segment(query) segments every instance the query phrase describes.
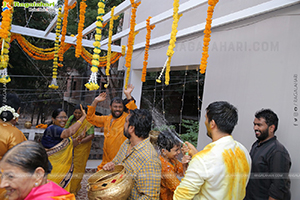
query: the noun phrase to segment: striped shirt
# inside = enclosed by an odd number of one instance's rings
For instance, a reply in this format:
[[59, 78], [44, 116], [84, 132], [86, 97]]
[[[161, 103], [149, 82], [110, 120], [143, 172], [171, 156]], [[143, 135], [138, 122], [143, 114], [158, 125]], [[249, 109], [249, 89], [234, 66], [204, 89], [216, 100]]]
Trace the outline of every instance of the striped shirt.
[[130, 153], [126, 156], [127, 149], [129, 148], [130, 142], [128, 139], [122, 144], [118, 153], [112, 162], [117, 165], [117, 164], [121, 164], [125, 166], [126, 172], [132, 176], [134, 181], [134, 185], [130, 195], [129, 200], [158, 200], [160, 192], [161, 172], [161, 163], [157, 154], [151, 143], [149, 137], [132, 148]]

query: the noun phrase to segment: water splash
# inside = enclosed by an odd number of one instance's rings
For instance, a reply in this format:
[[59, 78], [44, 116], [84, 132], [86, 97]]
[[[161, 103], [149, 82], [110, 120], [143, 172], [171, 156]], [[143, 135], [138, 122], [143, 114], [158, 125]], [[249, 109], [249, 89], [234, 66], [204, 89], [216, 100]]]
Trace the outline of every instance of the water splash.
[[175, 129], [175, 126], [169, 125], [169, 123], [161, 113], [154, 107], [153, 106], [151, 102], [147, 99], [143, 98], [143, 102], [146, 103], [150, 110], [152, 111], [153, 125], [152, 129], [159, 131], [162, 133], [162, 131], [166, 131], [173, 135], [181, 144], [185, 144], [184, 143], [180, 138], [178, 134]]

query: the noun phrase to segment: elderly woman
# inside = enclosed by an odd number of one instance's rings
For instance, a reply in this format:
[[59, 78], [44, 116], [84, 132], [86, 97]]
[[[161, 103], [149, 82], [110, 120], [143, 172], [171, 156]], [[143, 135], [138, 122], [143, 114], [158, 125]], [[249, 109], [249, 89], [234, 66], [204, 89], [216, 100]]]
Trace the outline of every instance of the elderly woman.
[[[72, 178], [70, 183], [71, 187], [70, 192], [75, 194], [76, 195], [80, 189], [81, 187], [81, 181], [85, 172], [86, 165], [89, 155], [92, 143], [92, 139], [94, 138], [94, 126], [91, 124], [85, 119], [80, 127], [77, 131], [72, 137], [74, 138], [73, 142], [74, 146], [74, 155], [73, 160], [74, 168], [73, 172], [74, 176]], [[76, 105], [73, 114], [69, 118], [66, 125], [65, 124], [65, 128], [68, 128], [75, 123], [81, 118], [83, 114], [81, 110], [80, 105]], [[79, 143], [77, 138], [81, 135], [79, 134], [85, 129], [86, 131], [86, 137], [84, 137]]]
[[51, 166], [49, 163], [46, 151], [42, 145], [36, 142], [32, 141], [26, 141], [17, 145], [7, 152], [1, 161], [0, 161], [1, 179], [0, 187], [6, 189], [6, 197], [10, 200], [26, 200], [41, 199], [45, 200], [62, 199], [70, 200], [75, 199], [74, 195], [66, 191], [56, 184], [50, 181], [47, 181], [47, 175], [51, 170]]
[[51, 173], [48, 178], [62, 187], [68, 191], [70, 191], [70, 183], [73, 173], [74, 166], [72, 161], [73, 157], [73, 143], [79, 143], [85, 135], [85, 130], [83, 130], [75, 140], [71, 136], [75, 134], [82, 124], [85, 119], [86, 115], [85, 111], [81, 107], [82, 115], [73, 125], [68, 128], [64, 128], [66, 124], [68, 118], [65, 112], [60, 108], [53, 111], [52, 117], [52, 124], [44, 132], [41, 142], [46, 149], [49, 159], [52, 165], [53, 169]]

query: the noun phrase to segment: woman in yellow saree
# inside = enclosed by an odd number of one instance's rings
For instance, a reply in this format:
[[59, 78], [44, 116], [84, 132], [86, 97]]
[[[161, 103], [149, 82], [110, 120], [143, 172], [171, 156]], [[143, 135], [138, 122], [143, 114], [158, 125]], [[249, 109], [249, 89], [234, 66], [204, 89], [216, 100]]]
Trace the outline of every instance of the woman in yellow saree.
[[[75, 123], [67, 129], [64, 128], [66, 124], [68, 118], [65, 112], [60, 108], [55, 110], [52, 114], [52, 122], [53, 124], [48, 127], [45, 131], [41, 141], [42, 144], [45, 148], [47, 152], [49, 160], [52, 166], [52, 170], [48, 177], [48, 178], [62, 187], [66, 190], [70, 192], [70, 183], [73, 173], [73, 144], [74, 140], [71, 136], [75, 134], [85, 119], [86, 115], [85, 111], [81, 108], [83, 114], [81, 118]], [[78, 138], [80, 139], [85, 136], [83, 134]]]
[[[73, 176], [70, 183], [71, 187], [70, 192], [75, 194], [76, 195], [80, 189], [81, 187], [81, 181], [85, 172], [86, 165], [89, 155], [92, 143], [92, 139], [94, 138], [94, 126], [91, 124], [85, 119], [80, 127], [77, 131], [72, 137], [74, 138], [74, 144], [73, 142], [74, 150], [73, 164], [74, 164]], [[73, 115], [70, 116], [65, 127], [66, 128], [68, 128], [81, 118], [82, 114], [82, 112], [79, 105], [77, 105], [74, 110]], [[81, 133], [86, 131], [86, 137], [84, 137], [81, 141], [77, 139], [81, 134]]]

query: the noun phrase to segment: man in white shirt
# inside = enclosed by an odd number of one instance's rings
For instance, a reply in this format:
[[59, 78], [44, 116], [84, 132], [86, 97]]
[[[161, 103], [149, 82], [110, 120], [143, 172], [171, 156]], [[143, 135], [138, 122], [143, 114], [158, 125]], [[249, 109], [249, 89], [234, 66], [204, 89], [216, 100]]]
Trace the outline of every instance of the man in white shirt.
[[234, 140], [231, 134], [238, 120], [237, 108], [227, 102], [221, 101], [210, 103], [210, 105], [206, 108], [206, 119], [205, 123], [207, 130], [207, 135], [212, 139], [212, 143], [208, 144], [201, 152], [195, 152], [189, 165], [184, 177], [174, 193], [173, 199], [176, 200], [188, 199], [203, 200], [236, 200], [243, 199], [245, 195], [245, 190], [249, 177], [251, 165], [251, 159], [248, 152], [244, 146], [238, 142]]

